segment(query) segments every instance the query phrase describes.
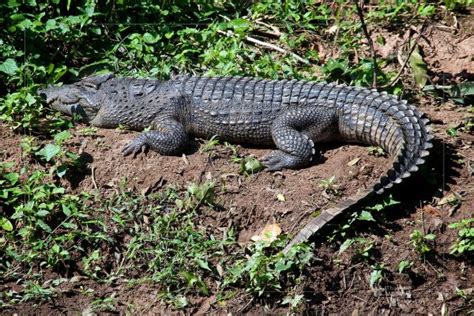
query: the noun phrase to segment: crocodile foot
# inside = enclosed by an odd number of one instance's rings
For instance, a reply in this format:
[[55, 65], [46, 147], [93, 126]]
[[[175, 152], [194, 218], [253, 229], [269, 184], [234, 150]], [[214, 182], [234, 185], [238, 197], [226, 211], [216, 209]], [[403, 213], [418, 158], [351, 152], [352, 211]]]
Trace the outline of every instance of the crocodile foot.
[[298, 168], [308, 163], [304, 161], [300, 157], [278, 150], [274, 150], [269, 154], [263, 157], [261, 161], [265, 166], [268, 171], [276, 171], [284, 169], [293, 169]]
[[122, 152], [123, 155], [126, 156], [132, 154], [133, 154], [133, 157], [136, 157], [136, 155], [142, 152], [146, 152], [148, 150], [149, 146], [147, 143], [146, 138], [141, 135], [140, 135], [123, 147]]

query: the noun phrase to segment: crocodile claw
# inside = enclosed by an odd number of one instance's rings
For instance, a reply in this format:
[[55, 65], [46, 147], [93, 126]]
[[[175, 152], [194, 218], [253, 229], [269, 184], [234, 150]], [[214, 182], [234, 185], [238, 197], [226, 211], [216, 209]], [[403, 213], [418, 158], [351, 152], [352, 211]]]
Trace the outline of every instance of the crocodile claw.
[[137, 137], [132, 141], [125, 146], [123, 147], [122, 152], [123, 156], [126, 156], [132, 154], [135, 159], [136, 155], [142, 152], [146, 152], [149, 146], [146, 142], [146, 140], [141, 137]]
[[292, 169], [302, 166], [302, 160], [296, 156], [284, 152], [279, 150], [275, 150], [270, 153], [262, 158], [261, 161], [265, 166], [267, 171], [276, 171], [281, 170], [286, 168], [288, 169]]

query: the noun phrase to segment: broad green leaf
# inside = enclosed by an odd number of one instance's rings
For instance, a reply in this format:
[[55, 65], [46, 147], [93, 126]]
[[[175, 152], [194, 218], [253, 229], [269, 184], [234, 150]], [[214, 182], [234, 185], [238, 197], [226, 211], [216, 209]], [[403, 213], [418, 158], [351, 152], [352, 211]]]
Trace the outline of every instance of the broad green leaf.
[[354, 243], [354, 239], [346, 239], [341, 245], [338, 252], [338, 255], [345, 251], [346, 250]]
[[237, 32], [242, 32], [248, 29], [251, 25], [251, 23], [247, 20], [242, 18], [238, 18], [231, 21], [227, 24], [231, 27]]
[[63, 204], [61, 205], [63, 213], [67, 216], [70, 216], [71, 215], [71, 211], [69, 207], [67, 205]]
[[370, 286], [372, 287], [382, 279], [382, 270], [380, 269], [377, 269], [373, 270], [370, 276]]
[[463, 97], [467, 96], [474, 95], [474, 81], [467, 81], [453, 86], [451, 89], [451, 94], [452, 96], [457, 98], [459, 97]]
[[71, 134], [67, 131], [62, 131], [54, 136], [54, 139], [56, 143], [60, 144], [64, 141], [70, 138], [71, 136]]
[[409, 64], [413, 72], [415, 82], [421, 90], [426, 84], [428, 76], [427, 75], [427, 67], [420, 53], [419, 47], [418, 44], [413, 41], [412, 40], [411, 45], [416, 45], [416, 46], [409, 59]]
[[143, 34], [143, 39], [145, 43], [149, 44], [153, 44], [157, 42], [159, 38], [157, 37], [156, 37], [150, 33], [147, 32]]
[[408, 260], [402, 260], [401, 262], [400, 260], [398, 267], [398, 271], [399, 273], [403, 273], [406, 269], [407, 268], [411, 266], [413, 264]]
[[358, 218], [359, 220], [368, 221], [375, 221], [375, 220], [370, 212], [363, 210], [365, 211], [362, 211]]
[[8, 173], [4, 175], [4, 178], [8, 180], [12, 185], [16, 184], [19, 178], [19, 174], [17, 173]]
[[8, 75], [13, 75], [18, 69], [18, 67], [15, 60], [11, 58], [7, 58], [1, 65], [0, 63], [0, 72], [2, 72]]
[[44, 217], [48, 215], [49, 215], [50, 212], [46, 210], [40, 210], [35, 214], [40, 217]]
[[13, 230], [13, 226], [11, 222], [6, 218], [4, 217], [0, 217], [0, 226], [3, 230], [7, 231], [11, 231]]
[[52, 231], [49, 225], [44, 222], [43, 220], [39, 219], [37, 221], [37, 225], [42, 228], [42, 229], [48, 233], [51, 233]]
[[61, 147], [57, 145], [51, 144], [47, 144], [44, 148], [37, 152], [37, 155], [42, 157], [48, 162], [61, 151]]

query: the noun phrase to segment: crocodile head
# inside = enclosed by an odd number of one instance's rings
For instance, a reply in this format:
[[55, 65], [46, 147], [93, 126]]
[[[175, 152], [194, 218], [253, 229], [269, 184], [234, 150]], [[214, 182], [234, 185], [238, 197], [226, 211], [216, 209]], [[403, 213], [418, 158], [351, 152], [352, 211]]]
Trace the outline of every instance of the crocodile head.
[[97, 115], [104, 100], [100, 100], [103, 98], [103, 94], [97, 93], [102, 85], [114, 77], [112, 74], [111, 74], [88, 77], [76, 83], [62, 86], [49, 86], [44, 89], [40, 89], [38, 92], [52, 108], [69, 115], [79, 115], [85, 122], [91, 122]]

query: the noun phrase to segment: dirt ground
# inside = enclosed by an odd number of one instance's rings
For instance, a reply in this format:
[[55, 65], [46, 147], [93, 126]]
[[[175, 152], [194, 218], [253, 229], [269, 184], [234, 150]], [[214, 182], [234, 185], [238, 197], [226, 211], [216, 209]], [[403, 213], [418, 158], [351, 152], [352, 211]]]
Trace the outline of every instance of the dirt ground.
[[[431, 119], [434, 136], [434, 146], [423, 174], [419, 173], [393, 189], [393, 197], [403, 203], [390, 209], [385, 222], [356, 227], [356, 234], [375, 240], [375, 254], [372, 259], [384, 264], [389, 271], [397, 271], [398, 262], [404, 258], [414, 263], [409, 274], [389, 273], [386, 282], [375, 288], [369, 287], [370, 265], [352, 262], [352, 251], [337, 255], [338, 249], [325, 245], [325, 236], [314, 237], [316, 262], [305, 272], [299, 290], [305, 293], [304, 309], [317, 313], [364, 314], [388, 314], [441, 313], [445, 309], [451, 314], [472, 312], [473, 306], [466, 300], [456, 295], [457, 288], [472, 294], [474, 283], [472, 259], [451, 257], [449, 247], [456, 238], [456, 231], [447, 228], [448, 224], [474, 215], [474, 187], [472, 179], [474, 157], [472, 133], [459, 131], [456, 137], [449, 136], [446, 130], [466, 121], [470, 114], [464, 108], [449, 101], [421, 95], [414, 103]], [[301, 170], [270, 173], [261, 172], [249, 177], [239, 176], [238, 171], [239, 166], [229, 161], [231, 152], [223, 146], [217, 146], [214, 158], [198, 151], [182, 157], [165, 157], [153, 152], [133, 158], [120, 155], [121, 148], [134, 136], [132, 132], [121, 132], [114, 130], [99, 130], [94, 138], [82, 136], [76, 131], [85, 126], [78, 126], [71, 131], [75, 135], [71, 146], [82, 150], [90, 159], [90, 173], [71, 182], [70, 187], [73, 192], [93, 190], [96, 186], [102, 191], [112, 190], [113, 185], [125, 176], [131, 189], [142, 192], [159, 182], [181, 186], [206, 179], [212, 179], [225, 186], [226, 190], [217, 193], [217, 202], [223, 206], [223, 211], [204, 208], [196, 222], [211, 231], [231, 225], [237, 229], [239, 242], [245, 244], [267, 224], [278, 223], [285, 233], [294, 233], [306, 223], [314, 211], [334, 205], [338, 200], [353, 194], [360, 188], [369, 186], [387, 171], [389, 158], [370, 155], [366, 147], [346, 144], [332, 144], [321, 147], [322, 157], [317, 164]], [[471, 21], [465, 21], [460, 31], [447, 26], [431, 25], [420, 43], [432, 79], [441, 84], [473, 78], [474, 69], [473, 54], [474, 40]], [[91, 280], [78, 280], [73, 288], [87, 285], [95, 288], [97, 297], [105, 297], [115, 291], [125, 310], [128, 303], [138, 307], [137, 313], [153, 313], [167, 310], [156, 299], [156, 287], [152, 284], [131, 288], [120, 285], [110, 286], [92, 284]], [[53, 301], [34, 306], [29, 303], [18, 307], [16, 312], [23, 313], [34, 308], [36, 313], [76, 313], [86, 310], [91, 300], [70, 288], [65, 288], [64, 293]], [[247, 295], [239, 295], [225, 305], [212, 304], [203, 310], [213, 313], [237, 312], [256, 313], [264, 312], [283, 313], [289, 311], [265, 300], [253, 300]], [[437, 234], [435, 253], [424, 260], [414, 250], [409, 236], [416, 228]], [[0, 147], [6, 160], [20, 160], [19, 141], [21, 137], [1, 126], [2, 141]], [[320, 181], [334, 175], [342, 195], [329, 200], [319, 186]], [[403, 34], [393, 33], [386, 41], [388, 47], [377, 47], [379, 54], [383, 56], [383, 50], [396, 51], [403, 42]], [[259, 158], [271, 149], [260, 149], [238, 146], [241, 155], [253, 154]], [[456, 193], [463, 202], [456, 209], [442, 202], [442, 198]], [[348, 165], [354, 158], [361, 158], [355, 165]], [[285, 201], [277, 200], [277, 194], [284, 194]], [[203, 300], [197, 306], [207, 306], [209, 300]], [[429, 176], [434, 177], [436, 184], [430, 184]], [[193, 313], [199, 312], [199, 307], [186, 312]]]

